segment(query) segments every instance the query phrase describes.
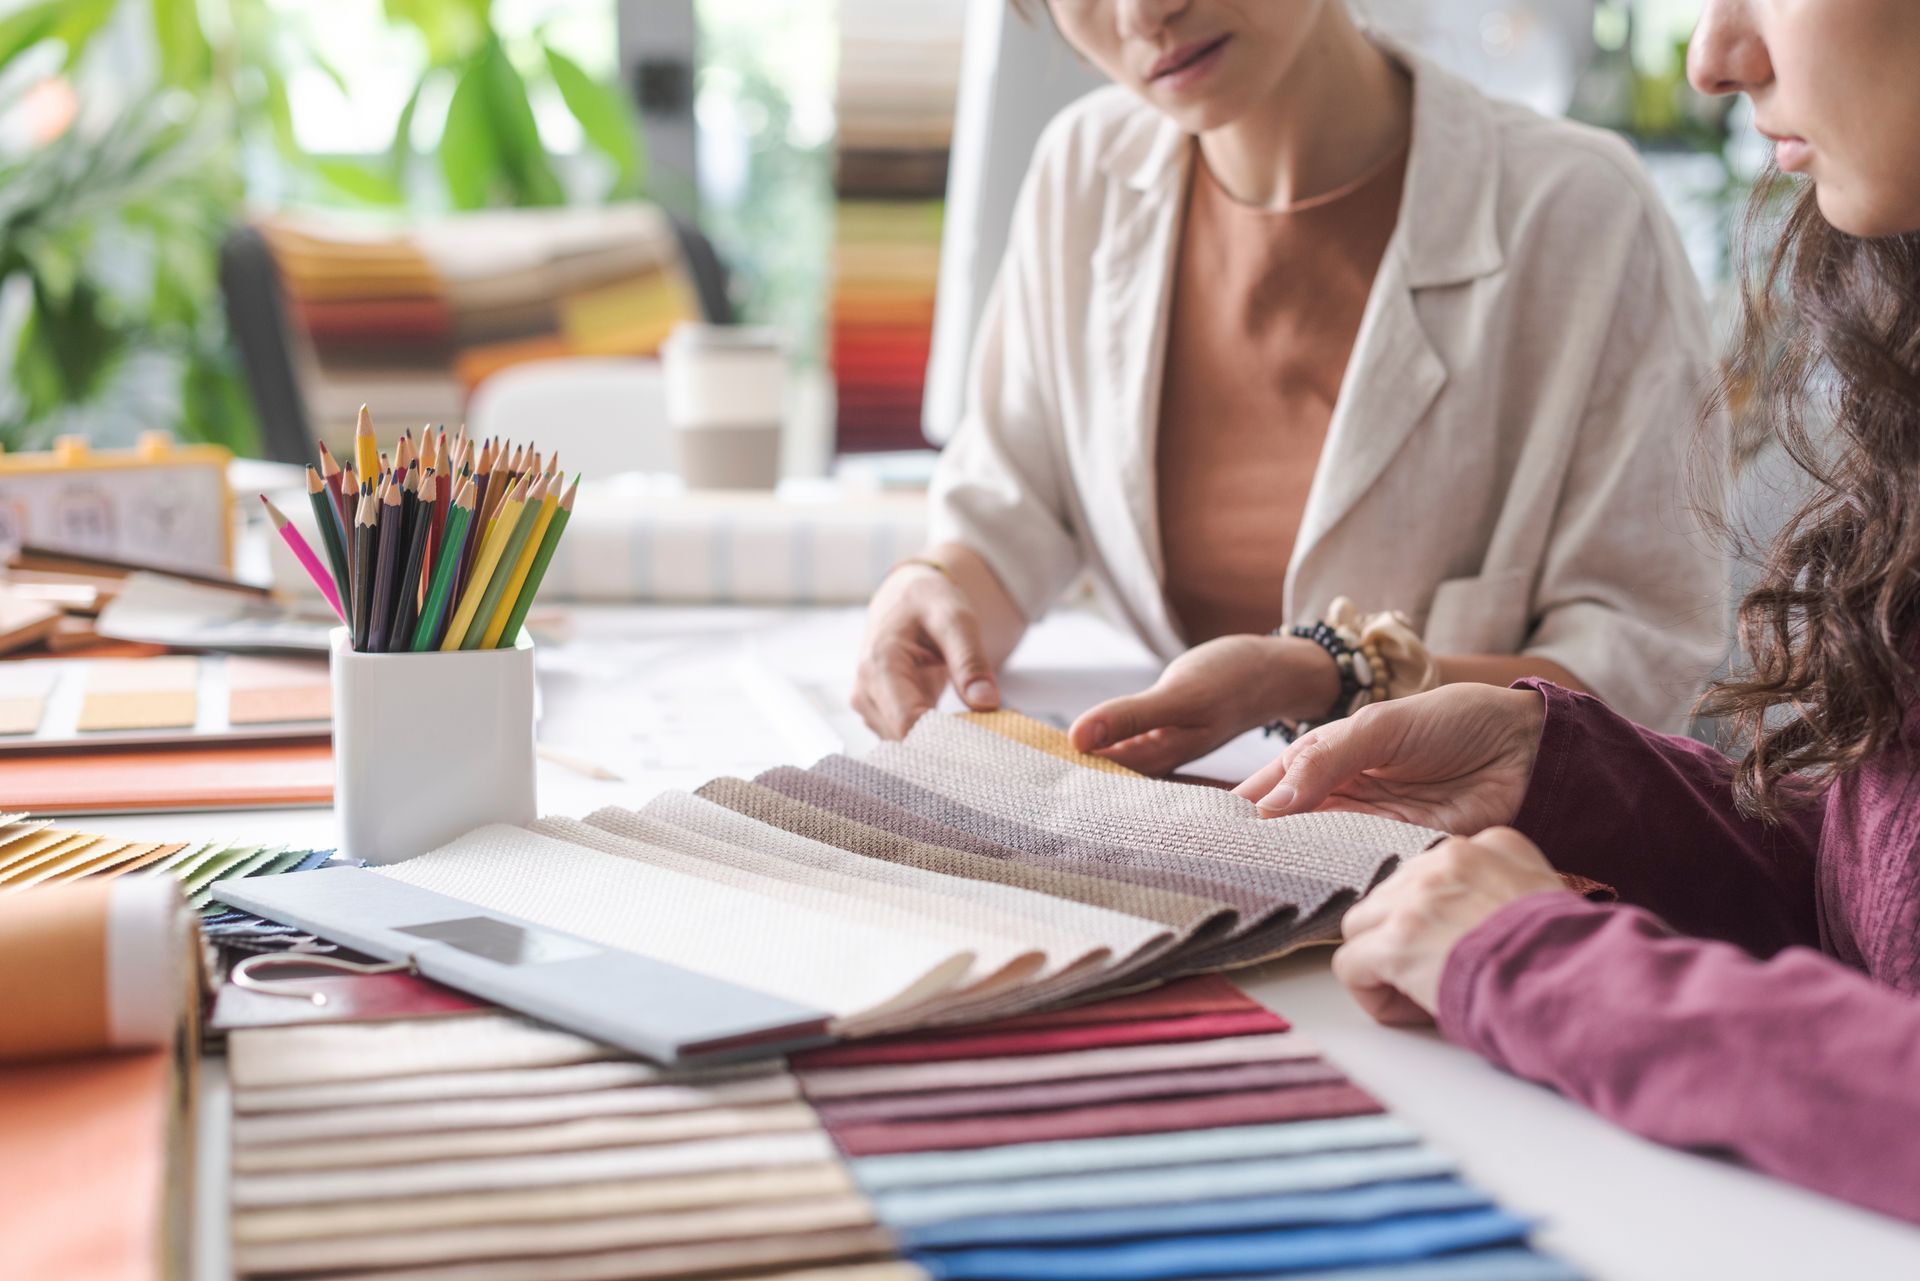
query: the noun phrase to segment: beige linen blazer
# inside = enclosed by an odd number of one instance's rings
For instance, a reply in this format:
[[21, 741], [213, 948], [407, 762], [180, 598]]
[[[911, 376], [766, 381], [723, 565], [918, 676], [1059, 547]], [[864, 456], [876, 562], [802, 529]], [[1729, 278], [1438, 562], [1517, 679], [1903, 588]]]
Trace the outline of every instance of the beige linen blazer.
[[[1413, 129], [1401, 210], [1365, 309], [1289, 564], [1274, 564], [1288, 621], [1312, 621], [1339, 595], [1410, 615], [1436, 653], [1525, 653], [1558, 661], [1616, 708], [1650, 727], [1680, 728], [1694, 692], [1725, 651], [1725, 568], [1689, 511], [1683, 477], [1696, 444], [1719, 466], [1718, 427], [1700, 442], [1696, 410], [1711, 366], [1706, 310], [1673, 229], [1632, 150], [1611, 135], [1494, 101], [1418, 57], [1396, 51], [1414, 75]], [[1112, 611], [1164, 660], [1186, 648], [1167, 607], [1154, 474], [1162, 357], [1191, 137], [1125, 90], [1107, 87], [1066, 109], [1038, 144], [974, 349], [967, 413], [935, 472], [930, 523], [935, 541], [962, 541], [983, 555], [1029, 619], [1038, 618], [1083, 570]]]

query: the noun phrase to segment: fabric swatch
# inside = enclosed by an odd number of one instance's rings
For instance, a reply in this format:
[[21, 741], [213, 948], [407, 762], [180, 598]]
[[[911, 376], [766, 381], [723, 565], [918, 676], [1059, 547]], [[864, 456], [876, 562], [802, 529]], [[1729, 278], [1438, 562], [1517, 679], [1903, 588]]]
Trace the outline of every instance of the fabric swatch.
[[[648, 1085], [686, 1084], [711, 1091], [726, 1082], [787, 1077], [778, 1060], [703, 1067], [696, 1070], [662, 1068], [633, 1059], [620, 1057], [542, 1067], [460, 1070], [297, 1085], [234, 1088], [233, 1105], [237, 1114], [368, 1108], [424, 1102], [533, 1098]], [[463, 1026], [458, 1033], [469, 1036], [474, 1029]]]
[[884, 1094], [841, 1100], [813, 1100], [814, 1109], [829, 1128], [862, 1122], [1015, 1113], [1118, 1102], [1123, 1100], [1178, 1097], [1248, 1090], [1268, 1090], [1344, 1081], [1343, 1073], [1322, 1059], [1306, 1059], [1165, 1072], [1153, 1072], [977, 1089], [960, 1089], [908, 1094]]
[[98, 660], [88, 668], [85, 693], [75, 727], [82, 731], [100, 731], [189, 728], [196, 724], [198, 709], [199, 660], [192, 657], [176, 656], [141, 659]]
[[960, 713], [959, 718], [1032, 748], [1060, 758], [1078, 766], [1102, 772], [1132, 777], [1143, 777], [1139, 773], [1105, 757], [1080, 752], [1073, 747], [1067, 733], [1043, 721], [1009, 710]]
[[499, 1013], [425, 1022], [321, 1025], [239, 1031], [229, 1036], [227, 1048], [229, 1075], [236, 1090], [336, 1082], [357, 1082], [450, 1072], [553, 1066], [621, 1058], [620, 1051], [512, 1014]]
[[882, 1042], [858, 1042], [806, 1051], [794, 1056], [794, 1066], [806, 1069], [1006, 1057], [1128, 1045], [1213, 1040], [1229, 1037], [1287, 1032], [1287, 1021], [1263, 1009], [1185, 1017], [1006, 1031], [971, 1030], [940, 1037], [919, 1036]]
[[[997, 1032], [1036, 1027], [1058, 1027], [1139, 1019], [1182, 1018], [1205, 1014], [1233, 1013], [1267, 1008], [1220, 974], [1181, 979], [1146, 989], [1024, 1015], [1006, 1017], [976, 1030]], [[913, 1034], [886, 1038], [892, 1044], [913, 1038]]]
[[[842, 1033], [883, 1024], [889, 1012], [906, 1010], [952, 989], [972, 967], [972, 954], [924, 936], [872, 928], [693, 877], [502, 825], [490, 825], [402, 863], [371, 869], [376, 874], [508, 914], [607, 946], [637, 953], [826, 1012]], [[822, 948], [819, 940], [831, 938], [837, 946]]]
[[1296, 1031], [1202, 1042], [1158, 1044], [999, 1059], [798, 1070], [803, 1090], [810, 1100], [855, 1098], [880, 1094], [990, 1087], [1224, 1065], [1317, 1058], [1319, 1048]]
[[1349, 1225], [1163, 1238], [1117, 1244], [1010, 1247], [923, 1252], [914, 1259], [935, 1278], [956, 1281], [1160, 1281], [1200, 1275], [1245, 1276], [1294, 1269], [1393, 1263], [1457, 1250], [1522, 1241], [1530, 1228], [1527, 1221], [1495, 1208], [1442, 1214], [1420, 1215]]
[[671, 1213], [736, 1204], [849, 1193], [855, 1188], [843, 1165], [839, 1162], [661, 1178], [341, 1203], [241, 1211], [234, 1219], [235, 1241], [251, 1245], [348, 1235], [373, 1235], [487, 1224]]
[[1274, 1273], [1243, 1279], [1247, 1281], [1583, 1281], [1579, 1271], [1561, 1260], [1519, 1247], [1497, 1247], [1485, 1250], [1473, 1250], [1409, 1262], [1392, 1264]]
[[1208, 1128], [1377, 1114], [1383, 1110], [1378, 1101], [1353, 1084], [1343, 1081], [1283, 1089], [1153, 1100], [1139, 1100], [1028, 1113], [828, 1124], [841, 1150], [854, 1158], [889, 1153], [947, 1152], [1009, 1144], [1030, 1144], [1117, 1136], [1185, 1132]]
[[1041, 1214], [1007, 1213], [971, 1219], [956, 1219], [903, 1230], [901, 1244], [906, 1250], [1074, 1241], [1092, 1241], [1321, 1224], [1354, 1223], [1403, 1215], [1482, 1208], [1493, 1204], [1485, 1192], [1457, 1179], [1443, 1178], [1318, 1192]]
[[1213, 1162], [1233, 1162], [1415, 1144], [1419, 1136], [1400, 1119], [1387, 1116], [1359, 1117], [1265, 1125], [1247, 1125], [1169, 1133], [1020, 1144], [964, 1151], [875, 1156], [854, 1162], [854, 1175], [863, 1188], [873, 1193], [912, 1186], [937, 1186]]
[[413, 1103], [338, 1108], [264, 1116], [237, 1115], [232, 1129], [235, 1145], [245, 1147], [334, 1139], [538, 1125], [608, 1116], [647, 1116], [795, 1102], [799, 1099], [798, 1084], [790, 1074], [780, 1073], [707, 1083], [663, 1084], [515, 1098], [421, 1100]]
[[235, 656], [226, 659], [225, 669], [229, 695], [228, 721], [234, 726], [329, 721], [332, 715], [329, 674], [326, 664], [307, 660]]
[[1325, 1152], [1314, 1155], [1063, 1173], [1052, 1172], [985, 1183], [930, 1184], [869, 1192], [881, 1221], [897, 1229], [1003, 1213], [1012, 1205], [1030, 1213], [1131, 1207], [1320, 1191], [1452, 1174], [1454, 1165], [1445, 1155], [1420, 1144], [1363, 1150]]
[[336, 1236], [289, 1243], [242, 1245], [236, 1250], [236, 1263], [243, 1272], [305, 1272], [437, 1264], [466, 1260], [566, 1254], [697, 1242], [748, 1241], [773, 1235], [873, 1226], [872, 1211], [861, 1196], [844, 1194], [757, 1203], [737, 1203], [649, 1216], [622, 1215], [522, 1223], [468, 1225], [455, 1229], [415, 1231], [401, 1234]]
[[373, 1167], [236, 1175], [231, 1193], [237, 1207], [284, 1206], [651, 1178], [829, 1162], [837, 1159], [834, 1147], [823, 1130], [794, 1133], [732, 1137], [684, 1143]]
[[321, 1170], [508, 1156], [545, 1152], [571, 1152], [649, 1144], [671, 1144], [736, 1136], [810, 1132], [819, 1127], [812, 1110], [799, 1102], [736, 1108], [724, 1107], [646, 1116], [620, 1115], [596, 1116], [538, 1124], [351, 1137], [236, 1147], [232, 1167], [242, 1173]]

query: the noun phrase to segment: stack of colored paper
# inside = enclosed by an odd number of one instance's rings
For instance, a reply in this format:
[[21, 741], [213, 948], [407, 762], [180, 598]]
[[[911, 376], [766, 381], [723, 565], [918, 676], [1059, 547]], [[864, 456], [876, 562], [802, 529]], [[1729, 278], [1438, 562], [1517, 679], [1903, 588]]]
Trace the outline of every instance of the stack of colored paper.
[[903, 6], [879, 0], [849, 0], [841, 6], [842, 47], [837, 106], [839, 122], [834, 290], [831, 307], [831, 343], [837, 398], [837, 448], [842, 451], [922, 448], [921, 407], [926, 364], [929, 357], [948, 153], [959, 72], [964, 3], [952, 0]]

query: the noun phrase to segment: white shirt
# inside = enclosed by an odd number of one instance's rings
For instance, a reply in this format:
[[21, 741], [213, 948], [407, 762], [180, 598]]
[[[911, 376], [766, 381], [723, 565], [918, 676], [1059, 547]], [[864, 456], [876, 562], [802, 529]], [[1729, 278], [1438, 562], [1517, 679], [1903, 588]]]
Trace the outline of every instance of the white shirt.
[[[1718, 424], [1698, 425], [1711, 362], [1706, 312], [1674, 230], [1631, 149], [1613, 135], [1496, 102], [1418, 57], [1395, 50], [1414, 79], [1412, 134], [1400, 214], [1366, 306], [1289, 563], [1284, 566], [1284, 615], [1296, 624], [1320, 617], [1335, 596], [1409, 615], [1435, 653], [1529, 654], [1557, 661], [1624, 714], [1655, 728], [1680, 728], [1697, 687], [1725, 652], [1725, 568], [1689, 513], [1683, 479], [1697, 443], [1720, 466]], [[1166, 604], [1153, 470], [1169, 297], [1189, 153], [1187, 134], [1123, 88], [1104, 88], [1066, 109], [1041, 138], [1015, 211], [1008, 248], [976, 341], [966, 413], [935, 474], [930, 525], [935, 542], [958, 541], [980, 552], [1029, 620], [1039, 617], [1083, 570], [1115, 614], [1164, 659], [1184, 648]]]

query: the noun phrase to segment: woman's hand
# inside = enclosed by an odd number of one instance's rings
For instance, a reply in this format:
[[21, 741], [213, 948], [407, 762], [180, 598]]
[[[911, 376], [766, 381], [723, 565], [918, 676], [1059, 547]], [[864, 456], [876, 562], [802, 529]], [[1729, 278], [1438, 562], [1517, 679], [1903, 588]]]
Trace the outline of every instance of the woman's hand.
[[1102, 703], [1079, 716], [1069, 733], [1076, 749], [1097, 753], [1139, 772], [1160, 775], [1203, 755], [1248, 730], [1281, 719], [1299, 719], [1322, 715], [1340, 693], [1339, 676], [1326, 651], [1306, 639], [1248, 635], [1225, 636], [1192, 648], [1171, 662], [1151, 689]]
[[998, 707], [998, 689], [983, 640], [980, 620], [970, 597], [946, 575], [926, 564], [906, 564], [888, 576], [872, 599], [851, 704], [878, 736], [890, 739], [903, 738], [920, 716], [933, 709], [949, 679], [971, 709], [985, 711]]
[[1361, 709], [1356, 715], [1318, 727], [1289, 746], [1275, 760], [1233, 790], [1270, 817], [1326, 808], [1372, 813], [1464, 835], [1511, 822], [1518, 814], [1538, 748], [1545, 717], [1544, 698], [1533, 692], [1462, 683]]
[[1345, 914], [1342, 926], [1345, 943], [1333, 954], [1332, 971], [1368, 1013], [1382, 1023], [1403, 1025], [1430, 1023], [1437, 1008], [1441, 976], [1454, 945], [1508, 902], [1539, 892], [1569, 892], [1537, 847], [1513, 829], [1498, 827], [1471, 837], [1455, 837], [1408, 861]]

